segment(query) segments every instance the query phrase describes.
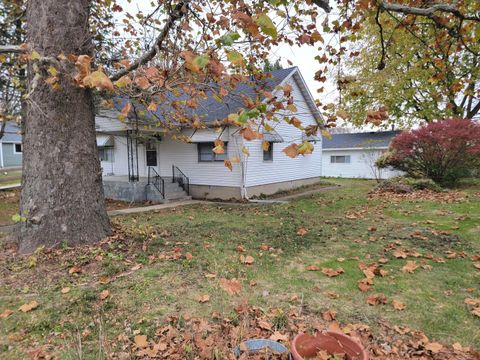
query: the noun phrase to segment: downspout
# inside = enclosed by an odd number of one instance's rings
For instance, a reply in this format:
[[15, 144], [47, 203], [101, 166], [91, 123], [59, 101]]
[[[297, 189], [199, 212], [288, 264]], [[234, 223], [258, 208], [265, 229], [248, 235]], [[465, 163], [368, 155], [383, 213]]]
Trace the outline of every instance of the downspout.
[[[240, 186], [241, 194], [241, 198], [244, 199], [249, 200], [247, 192], [246, 183], [246, 177], [247, 169], [248, 157], [247, 160], [241, 160], [240, 164], [241, 166], [241, 182]], [[234, 140], [237, 152], [240, 158], [241, 159], [245, 157], [245, 155], [242, 155], [238, 145], [237, 138], [236, 136], [232, 136], [233, 140]]]

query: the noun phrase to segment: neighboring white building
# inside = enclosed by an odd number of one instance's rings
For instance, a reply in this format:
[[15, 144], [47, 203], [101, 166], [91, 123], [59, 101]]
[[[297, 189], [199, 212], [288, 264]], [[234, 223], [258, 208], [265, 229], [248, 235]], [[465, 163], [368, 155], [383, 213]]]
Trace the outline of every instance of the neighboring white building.
[[[292, 142], [302, 141], [302, 131], [282, 121], [270, 132], [264, 131], [262, 140], [245, 141], [235, 126], [219, 126], [217, 122], [227, 118], [229, 114], [237, 111], [244, 104], [224, 99], [223, 103], [210, 99], [201, 105], [203, 121], [210, 127], [203, 129], [184, 128], [181, 133], [191, 139], [191, 144], [177, 140], [167, 133], [158, 133], [158, 129], [150, 131], [147, 126], [140, 125], [140, 136], [133, 137], [131, 125], [134, 120], [129, 118], [126, 122], [119, 122], [118, 111], [123, 108], [125, 101], [120, 99], [115, 102], [116, 111], [104, 110], [96, 117], [97, 135], [97, 143], [101, 155], [106, 196], [128, 199], [128, 196], [117, 196], [118, 185], [108, 186], [121, 176], [135, 180], [135, 176], [139, 176], [139, 184], [153, 173], [161, 182], [172, 183], [172, 177], [185, 188], [184, 183], [188, 181], [189, 195], [198, 198], [245, 198], [262, 194], [268, 194], [316, 182], [321, 177], [322, 155], [321, 137], [310, 137], [310, 141], [314, 142], [315, 150], [312, 154], [291, 159], [281, 151]], [[321, 121], [321, 116], [297, 67], [274, 71], [268, 85], [275, 96], [277, 85], [291, 84], [295, 104], [299, 110], [297, 116], [305, 126], [317, 124]], [[225, 142], [226, 155], [217, 155], [212, 152], [214, 142], [218, 137]], [[224, 159], [238, 157], [240, 161], [239, 165], [234, 163], [232, 172], [224, 165]], [[247, 94], [250, 88], [240, 84], [236, 91]], [[263, 151], [262, 146], [263, 139], [270, 142], [270, 151]], [[250, 155], [246, 156], [242, 151], [243, 147], [247, 148]], [[167, 185], [165, 193], [167, 199], [169, 190]], [[127, 191], [124, 185], [121, 191]], [[140, 200], [143, 194], [135, 199]]]
[[22, 165], [23, 154], [22, 139], [20, 128], [16, 123], [12, 122], [7, 122], [5, 125], [4, 134], [0, 141], [0, 168], [10, 168], [21, 167]]
[[401, 132], [399, 131], [386, 131], [382, 132], [374, 132], [352, 133], [333, 134], [331, 139], [323, 138], [322, 172], [322, 176], [327, 177], [354, 178], [377, 179], [384, 179], [400, 175], [401, 172], [385, 169], [378, 169], [375, 165], [376, 160], [387, 150], [393, 138]]

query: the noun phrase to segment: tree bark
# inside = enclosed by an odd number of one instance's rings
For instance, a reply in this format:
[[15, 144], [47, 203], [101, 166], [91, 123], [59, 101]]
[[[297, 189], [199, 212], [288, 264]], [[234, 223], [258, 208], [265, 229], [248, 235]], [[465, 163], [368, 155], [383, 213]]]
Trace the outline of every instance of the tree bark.
[[[20, 212], [27, 219], [19, 224], [20, 253], [28, 253], [41, 246], [48, 248], [55, 247], [61, 244], [76, 245], [98, 241], [109, 234], [110, 226], [105, 207], [100, 164], [96, 145], [93, 96], [89, 90], [81, 88], [74, 84], [71, 77], [75, 72], [73, 64], [68, 64], [60, 71], [68, 74], [59, 79], [60, 90], [54, 90], [52, 86], [45, 83], [47, 77], [46, 66], [36, 70], [34, 65], [29, 64], [29, 93], [26, 118], [24, 123], [23, 183]], [[54, 58], [61, 54], [90, 54], [93, 48], [89, 31], [89, 0], [29, 0], [27, 7], [27, 41], [41, 56]], [[33, 81], [38, 70], [43, 77], [39, 81]]]

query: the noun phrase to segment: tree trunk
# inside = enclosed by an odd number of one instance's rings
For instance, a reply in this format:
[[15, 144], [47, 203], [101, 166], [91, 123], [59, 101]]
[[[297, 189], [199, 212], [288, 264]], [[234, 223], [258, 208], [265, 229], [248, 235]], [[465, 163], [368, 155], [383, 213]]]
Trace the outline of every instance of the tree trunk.
[[[96, 146], [93, 97], [90, 91], [76, 86], [70, 76], [60, 76], [60, 90], [55, 90], [44, 81], [48, 76], [45, 68], [39, 68], [43, 76], [35, 87], [34, 82], [34, 67], [30, 63], [28, 76], [30, 96], [27, 101], [27, 112], [24, 124], [23, 183], [20, 212], [27, 219], [19, 224], [20, 251], [24, 253], [30, 252], [43, 245], [47, 248], [55, 247], [63, 243], [74, 245], [97, 241], [108, 235], [110, 231], [109, 221], [105, 208], [100, 164]], [[78, 55], [92, 53], [92, 44], [88, 26], [89, 0], [29, 0], [27, 7], [27, 42], [43, 57], [57, 57], [60, 53]], [[75, 71], [74, 65], [70, 64], [60, 70], [73, 75]]]

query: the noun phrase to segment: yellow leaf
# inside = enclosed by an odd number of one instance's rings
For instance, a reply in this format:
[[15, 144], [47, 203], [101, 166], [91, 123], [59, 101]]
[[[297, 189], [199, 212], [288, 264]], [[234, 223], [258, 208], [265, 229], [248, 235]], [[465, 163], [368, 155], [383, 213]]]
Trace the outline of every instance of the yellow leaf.
[[56, 77], [58, 73], [57, 69], [55, 67], [51, 66], [49, 66], [48, 70], [47, 70], [50, 75], [54, 77]]
[[248, 148], [247, 149], [244, 145], [244, 147], [242, 147], [242, 154], [243, 152], [246, 156], [250, 156], [250, 154]]
[[29, 59], [33, 61], [37, 60], [40, 60], [41, 58], [40, 54], [37, 51], [33, 50], [30, 54], [29, 58], [31, 58]]
[[330, 140], [332, 139], [332, 135], [330, 134], [331, 133], [325, 130], [322, 130], [321, 132], [322, 136]]
[[268, 151], [270, 147], [270, 143], [267, 141], [263, 141], [262, 143], [262, 147], [263, 151], [267, 152]]
[[314, 148], [313, 144], [307, 141], [304, 141], [297, 149], [298, 154], [300, 154], [305, 155], [310, 154], [313, 152]]
[[30, 303], [22, 304], [24, 305], [20, 306], [19, 310], [25, 313], [26, 312], [28, 312], [38, 307], [38, 305], [37, 301], [31, 301]]
[[104, 90], [113, 91], [114, 89], [113, 83], [111, 81], [108, 77], [103, 71], [103, 69], [99, 68], [98, 70], [90, 74], [83, 79], [83, 85], [90, 88], [96, 88], [99, 90]]

